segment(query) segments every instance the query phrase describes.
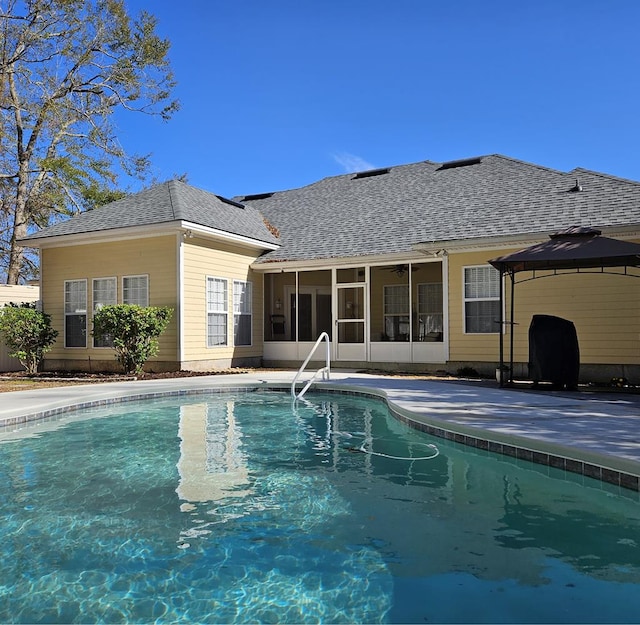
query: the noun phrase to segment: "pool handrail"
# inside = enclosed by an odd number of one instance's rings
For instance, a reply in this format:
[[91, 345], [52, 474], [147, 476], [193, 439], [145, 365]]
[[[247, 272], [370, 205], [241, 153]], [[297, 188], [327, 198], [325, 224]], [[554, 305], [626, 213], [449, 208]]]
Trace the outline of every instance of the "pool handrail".
[[[299, 399], [303, 396], [319, 374], [322, 373], [322, 380], [330, 380], [330, 339], [327, 332], [322, 332], [311, 349], [306, 359], [299, 369], [291, 385], [291, 395], [294, 400]], [[296, 383], [319, 346], [324, 339], [326, 342], [325, 366], [317, 370], [299, 393], [296, 393]]]

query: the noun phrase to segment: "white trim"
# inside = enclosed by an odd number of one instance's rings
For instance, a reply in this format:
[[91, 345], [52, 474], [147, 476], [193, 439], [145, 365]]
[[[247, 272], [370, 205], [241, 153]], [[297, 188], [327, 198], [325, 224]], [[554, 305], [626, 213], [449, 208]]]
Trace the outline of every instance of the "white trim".
[[161, 224], [151, 224], [147, 226], [141, 226], [118, 228], [81, 233], [59, 235], [34, 239], [21, 240], [21, 245], [25, 247], [44, 249], [100, 243], [115, 242], [136, 239], [156, 237], [175, 233], [181, 222], [174, 221]]
[[133, 274], [131, 275], [123, 275], [121, 282], [121, 300], [123, 304], [131, 304], [131, 302], [125, 302], [124, 298], [125, 294], [125, 288], [124, 283], [125, 279], [138, 278], [146, 278], [146, 304], [144, 304], [145, 307], [150, 305], [150, 293], [149, 274]]
[[208, 238], [241, 244], [263, 250], [274, 250], [279, 249], [279, 245], [240, 235], [182, 220], [176, 220], [168, 222], [92, 231], [84, 233], [62, 234], [54, 236], [20, 240], [20, 244], [25, 247], [40, 249], [84, 245], [98, 242], [103, 243], [154, 237], [173, 234], [177, 231], [182, 235], [187, 233], [196, 234]]
[[194, 234], [203, 235], [207, 237], [229, 242], [239, 243], [254, 248], [273, 251], [278, 249], [282, 246], [258, 240], [254, 238], [223, 231], [218, 229], [206, 227], [201, 225], [190, 222], [181, 221], [181, 228]]
[[448, 261], [448, 257], [444, 256], [442, 259], [441, 272], [443, 287], [443, 345], [444, 349], [443, 354], [443, 362], [449, 361], [450, 355], [450, 344], [449, 340], [450, 334], [449, 303], [449, 299], [450, 295], [449, 290], [449, 283], [448, 274], [449, 270]]
[[371, 278], [370, 265], [365, 265], [365, 305], [366, 309], [365, 324], [365, 359], [368, 363], [371, 359], [371, 283]]
[[436, 257], [431, 258], [411, 252], [407, 253], [387, 255], [374, 255], [355, 257], [311, 259], [294, 261], [275, 261], [264, 263], [255, 262], [250, 265], [252, 270], [263, 273], [276, 273], [300, 271], [314, 271], [338, 269], [375, 267], [388, 265], [403, 264], [421, 264], [433, 262], [441, 262], [442, 258]]
[[[87, 349], [88, 329], [88, 317], [89, 313], [88, 306], [88, 291], [87, 278], [78, 278], [76, 279], [64, 280], [63, 287], [63, 311], [64, 333], [64, 349]], [[66, 285], [73, 282], [84, 282], [85, 298], [85, 308], [84, 312], [85, 322], [85, 340], [84, 345], [72, 346], [67, 346], [67, 334], [66, 336], [67, 327], [66, 320], [68, 316], [82, 316], [82, 311], [76, 311], [73, 313], [67, 313], [66, 306], [67, 308], [67, 300], [66, 296], [67, 292]]]
[[480, 268], [493, 270], [498, 278], [498, 291], [502, 288], [499, 278], [500, 272], [488, 264], [474, 264], [472, 265], [466, 265], [462, 267], [462, 287], [461, 291], [462, 299], [462, 320], [463, 326], [462, 330], [464, 335], [472, 335], [476, 336], [481, 335], [499, 334], [500, 330], [499, 327], [496, 331], [484, 332], [471, 332], [467, 330], [466, 323], [467, 316], [466, 311], [466, 306], [467, 302], [479, 302], [483, 301], [492, 302], [500, 302], [500, 295], [493, 297], [485, 297], [468, 299], [466, 296], [466, 269], [478, 269]]
[[[229, 327], [229, 279], [222, 277], [210, 275], [205, 275], [205, 345], [207, 349], [214, 349], [227, 348], [231, 346]], [[226, 327], [225, 343], [214, 345], [209, 344], [209, 314], [223, 314], [226, 316], [225, 329]], [[225, 286], [225, 307], [224, 311], [209, 311], [209, 280], [224, 282]]]
[[178, 289], [176, 306], [177, 322], [177, 338], [178, 342], [177, 349], [178, 362], [181, 363], [185, 360], [185, 330], [183, 309], [184, 301], [184, 240], [182, 234], [178, 233], [176, 236], [176, 246], [177, 268], [176, 267]]
[[[358, 282], [342, 283], [334, 282], [333, 289], [333, 295], [335, 315], [335, 320], [334, 327], [335, 329], [333, 342], [335, 346], [335, 360], [340, 361], [358, 360], [357, 361], [367, 360], [369, 356], [370, 330], [367, 321], [370, 317], [367, 307], [368, 300], [367, 294], [370, 290], [370, 286], [368, 282]], [[339, 292], [347, 289], [362, 289], [362, 306], [366, 309], [357, 313], [357, 317], [350, 318], [340, 317], [340, 299]], [[363, 339], [362, 343], [350, 343], [340, 341], [340, 329], [341, 325], [358, 324], [362, 324], [363, 328]], [[365, 271], [365, 280], [368, 277]], [[337, 277], [337, 269], [334, 277]]]
[[[117, 276], [100, 276], [91, 278], [92, 289], [91, 290], [91, 306], [92, 316], [91, 314], [92, 321], [96, 311], [95, 294], [95, 280], [113, 280], [115, 284], [115, 300], [114, 304], [117, 305], [118, 301], [118, 280]], [[95, 349], [112, 349], [114, 346], [95, 346], [95, 338], [92, 333], [92, 347]]]

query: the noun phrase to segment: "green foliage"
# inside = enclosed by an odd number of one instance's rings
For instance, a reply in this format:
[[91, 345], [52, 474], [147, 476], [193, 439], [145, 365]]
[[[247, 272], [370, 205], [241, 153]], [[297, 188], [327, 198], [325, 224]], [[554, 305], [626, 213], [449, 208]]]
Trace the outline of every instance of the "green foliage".
[[0, 75], [2, 79], [0, 129], [0, 271], [6, 274], [6, 283], [17, 284], [35, 270], [36, 257], [21, 246], [20, 241], [32, 230], [105, 203], [120, 195], [122, 174], [148, 180], [150, 164], [148, 154], [127, 154], [122, 147], [113, 119], [118, 111], [130, 111], [167, 120], [179, 107], [170, 95], [175, 83], [168, 56], [170, 42], [156, 34], [157, 21], [150, 13], [129, 14], [124, 0], [7, 0], [0, 11]]
[[127, 196], [126, 192], [100, 187], [96, 184], [93, 184], [82, 190], [82, 202], [86, 210], [91, 210], [121, 199]]
[[0, 333], [3, 337], [5, 343], [9, 348], [9, 355], [19, 359], [21, 363], [29, 374], [33, 374], [37, 372], [45, 353], [50, 350], [59, 332], [52, 328], [50, 316], [36, 309], [34, 304], [9, 304], [0, 310]]
[[116, 353], [116, 358], [122, 366], [125, 373], [138, 373], [142, 370], [144, 363], [158, 352], [158, 338], [166, 328], [172, 316], [173, 310], [167, 307], [143, 307], [136, 305], [116, 305], [104, 306], [95, 312], [93, 322], [93, 336], [103, 340], [111, 340]]

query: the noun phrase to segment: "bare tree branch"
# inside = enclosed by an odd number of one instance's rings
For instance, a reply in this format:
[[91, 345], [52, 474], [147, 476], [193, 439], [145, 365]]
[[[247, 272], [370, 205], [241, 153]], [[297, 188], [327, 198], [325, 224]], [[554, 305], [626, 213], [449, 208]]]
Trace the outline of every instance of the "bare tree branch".
[[87, 197], [105, 197], [116, 191], [119, 171], [138, 170], [149, 159], [127, 155], [118, 141], [111, 120], [117, 110], [139, 112], [168, 119], [179, 106], [170, 97], [174, 82], [168, 59], [169, 42], [158, 37], [154, 17], [144, 11], [134, 18], [127, 13], [123, 0], [0, 0], [0, 226], [0, 268], [6, 268], [6, 280], [17, 284], [32, 269], [19, 242], [29, 231], [87, 207]]

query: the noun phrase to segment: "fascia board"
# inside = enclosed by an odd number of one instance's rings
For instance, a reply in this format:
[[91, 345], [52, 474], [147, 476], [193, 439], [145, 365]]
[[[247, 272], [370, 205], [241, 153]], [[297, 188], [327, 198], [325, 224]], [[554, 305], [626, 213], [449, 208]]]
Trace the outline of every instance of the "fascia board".
[[356, 266], [381, 266], [393, 264], [416, 262], [423, 263], [431, 260], [420, 254], [406, 252], [401, 254], [379, 255], [370, 255], [364, 256], [314, 259], [293, 261], [255, 262], [251, 265], [252, 270], [263, 273], [280, 273], [285, 271], [289, 272], [299, 270], [329, 270], [335, 268], [350, 268]]
[[187, 221], [180, 220], [158, 224], [94, 231], [86, 233], [68, 234], [22, 241], [19, 243], [25, 247], [44, 249], [49, 248], [83, 245], [105, 242], [113, 242], [153, 237], [169, 234], [184, 234], [188, 232], [221, 241], [232, 242], [259, 249], [268, 250], [279, 249], [277, 245], [203, 226]]
[[179, 231], [179, 222], [173, 221], [160, 224], [109, 229], [82, 233], [58, 235], [55, 236], [21, 240], [19, 242], [23, 247], [38, 248], [40, 249], [84, 245], [103, 242], [112, 242], [153, 237], [169, 234], [174, 234]]
[[[415, 244], [412, 249], [428, 255], [435, 255], [445, 253], [457, 253], [487, 251], [494, 251], [499, 249], [528, 247], [528, 246], [547, 241], [553, 232], [549, 232], [524, 235], [493, 237], [486, 237], [474, 239], [468, 239], [426, 242]], [[610, 237], [624, 239], [631, 239], [640, 237], [640, 227], [636, 226], [622, 227], [603, 227], [593, 226], [602, 231], [603, 235]]]
[[272, 251], [279, 249], [279, 245], [262, 241], [248, 237], [231, 233], [216, 229], [203, 226], [192, 222], [182, 221], [180, 224], [185, 233], [190, 231], [192, 234], [222, 241], [238, 243], [259, 249]]

